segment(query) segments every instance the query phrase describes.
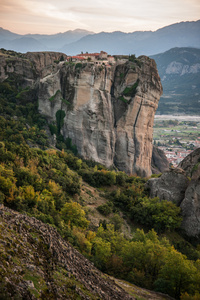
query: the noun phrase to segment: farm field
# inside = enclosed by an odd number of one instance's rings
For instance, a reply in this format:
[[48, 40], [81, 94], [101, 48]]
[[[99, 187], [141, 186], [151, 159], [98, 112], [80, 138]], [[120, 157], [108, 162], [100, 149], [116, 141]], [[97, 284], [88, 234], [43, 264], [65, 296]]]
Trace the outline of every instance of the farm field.
[[175, 166], [186, 156], [193, 150], [198, 147], [200, 147], [200, 117], [188, 116], [165, 116], [159, 115], [161, 116], [156, 116], [154, 123], [154, 134], [153, 136], [154, 144], [160, 148], [164, 151], [170, 163]]

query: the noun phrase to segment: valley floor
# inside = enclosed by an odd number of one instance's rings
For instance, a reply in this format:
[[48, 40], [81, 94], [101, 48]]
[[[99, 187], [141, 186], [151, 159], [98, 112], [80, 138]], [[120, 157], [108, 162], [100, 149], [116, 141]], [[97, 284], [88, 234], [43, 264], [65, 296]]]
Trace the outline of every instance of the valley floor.
[[191, 151], [195, 149], [200, 147], [200, 116], [180, 115], [156, 115], [154, 123], [154, 144], [164, 151], [168, 159], [169, 163], [176, 167]]
[[155, 120], [170, 120], [187, 121], [191, 121], [200, 122], [200, 116], [198, 115], [170, 115], [166, 114], [165, 116], [165, 114], [159, 115], [156, 114], [155, 116]]

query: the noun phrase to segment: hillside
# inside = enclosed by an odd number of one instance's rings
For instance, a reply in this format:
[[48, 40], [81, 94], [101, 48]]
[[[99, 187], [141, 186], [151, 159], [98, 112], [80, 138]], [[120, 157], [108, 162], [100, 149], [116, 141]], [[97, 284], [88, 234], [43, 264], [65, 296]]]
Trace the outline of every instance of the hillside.
[[[125, 293], [109, 282], [97, 278], [107, 279], [66, 242], [68, 241], [94, 263], [97, 268], [113, 276], [127, 280], [140, 286], [168, 294], [178, 299], [181, 294], [190, 293], [190, 300], [199, 290], [199, 261], [200, 253], [180, 236], [176, 232], [181, 223], [180, 210], [173, 204], [167, 201], [160, 201], [156, 198], [150, 199], [144, 185], [147, 180], [133, 176], [129, 176], [121, 172], [116, 173], [92, 162], [85, 162], [70, 153], [53, 149], [45, 150], [35, 148], [40, 139], [47, 140], [46, 136], [39, 131], [35, 135], [36, 123], [30, 127], [25, 124], [22, 118], [18, 119], [6, 115], [1, 116], [0, 149], [0, 200], [5, 206], [29, 215], [22, 215], [6, 208], [2, 209], [0, 214], [1, 272], [3, 276], [0, 286], [1, 295], [9, 297], [14, 292], [27, 297], [31, 294], [38, 299], [44, 295], [48, 299], [61, 298], [68, 293], [72, 299], [78, 299], [78, 294], [83, 300], [85, 295], [91, 299], [95, 299], [97, 293], [101, 299], [108, 299], [106, 295], [112, 295], [113, 299], [122, 299], [120, 293]], [[130, 285], [121, 283], [132, 295], [138, 296], [142, 295], [141, 299], [168, 299], [166, 297], [148, 293]], [[137, 227], [144, 226], [146, 233]], [[40, 221], [47, 223], [52, 226], [43, 225]], [[176, 268], [170, 267], [174, 265], [173, 261], [176, 261]], [[171, 242], [165, 238], [169, 234]], [[57, 234], [56, 227], [62, 238]], [[160, 238], [155, 230], [161, 234]], [[181, 277], [182, 281], [176, 280]], [[31, 149], [27, 144], [31, 144]]]
[[0, 238], [1, 250], [0, 277], [1, 281], [0, 288], [0, 299], [53, 299], [69, 299], [135, 299], [129, 295], [106, 276], [96, 269], [92, 263], [90, 262], [61, 237], [53, 227], [44, 224], [36, 219], [15, 212], [7, 208], [0, 209]]
[[164, 114], [172, 114], [176, 113], [183, 114], [200, 114], [200, 108], [199, 104], [200, 98], [200, 88], [199, 84], [200, 80], [200, 49], [190, 48], [174, 48], [163, 53], [152, 56], [152, 57], [156, 62], [159, 74], [160, 75], [163, 88], [163, 94], [160, 99], [158, 108], [157, 113]]
[[199, 20], [195, 22], [185, 22], [177, 23], [164, 27], [153, 32], [151, 31], [139, 31], [127, 33], [121, 32], [102, 32], [94, 34], [95, 33], [84, 30], [80, 30], [68, 31], [63, 33], [59, 33], [55, 35], [38, 35], [40, 34], [24, 35], [24, 36], [15, 34], [1, 28], [0, 33], [0, 48], [10, 49], [22, 52], [32, 51], [29, 46], [29, 44], [25, 45], [26, 44], [19, 45], [19, 39], [23, 37], [22, 41], [27, 38], [31, 38], [31, 45], [38, 45], [38, 48], [35, 48], [34, 51], [45, 51], [47, 49], [50, 51], [60, 51], [65, 53], [68, 55], [76, 55], [77, 53], [86, 52], [98, 52], [103, 49], [105, 51], [111, 54], [122, 54], [126, 55], [133, 54], [137, 56], [142, 55], [152, 55], [166, 51], [174, 47], [191, 47], [200, 48], [200, 40], [199, 38], [200, 24]]
[[[115, 280], [134, 297], [141, 299], [167, 299], [167, 297], [154, 292], [160, 292], [180, 300], [190, 299], [195, 300], [200, 294], [200, 254], [197, 242], [191, 245], [189, 236], [184, 237], [186, 233], [180, 228], [183, 221], [180, 208], [170, 201], [161, 200], [157, 197], [151, 198], [146, 185], [147, 179], [106, 167], [102, 164], [77, 156], [77, 149], [70, 139], [64, 139], [62, 129], [62, 114], [57, 114], [57, 124], [49, 124], [49, 117], [38, 112], [38, 82], [47, 83], [48, 91], [55, 93], [48, 81], [52, 82], [52, 73], [58, 74], [63, 64], [64, 54], [51, 52], [22, 54], [3, 50], [1, 57], [0, 108], [0, 202], [5, 208], [1, 206], [0, 221], [0, 277], [0, 295], [8, 299], [20, 299], [24, 297], [29, 299], [61, 299], [67, 295], [73, 299], [99, 299], [128, 299], [129, 296], [99, 271], [119, 279]], [[134, 61], [124, 66], [125, 70], [129, 66], [148, 70], [149, 66], [155, 71], [155, 63], [144, 57], [144, 62], [132, 57]], [[64, 97], [66, 90], [62, 90], [51, 99], [50, 104], [62, 92]], [[76, 68], [74, 64], [69, 69], [72, 78]], [[115, 82], [117, 90], [117, 80], [131, 77], [119, 75]], [[149, 81], [150, 91], [157, 82]], [[136, 90], [132, 88], [125, 92], [126, 96]], [[78, 70], [77, 75], [84, 74], [85, 70]], [[153, 294], [140, 288], [154, 291]], [[163, 156], [158, 151], [157, 156]], [[142, 83], [141, 90], [145, 87]], [[89, 110], [90, 116], [94, 116]], [[141, 288], [134, 287], [135, 284]]]

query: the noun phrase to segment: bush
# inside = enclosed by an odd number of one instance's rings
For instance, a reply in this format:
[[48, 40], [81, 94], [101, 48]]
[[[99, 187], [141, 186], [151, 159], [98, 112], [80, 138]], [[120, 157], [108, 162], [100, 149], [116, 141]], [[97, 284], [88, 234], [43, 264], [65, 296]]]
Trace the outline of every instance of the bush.
[[180, 226], [182, 219], [180, 216], [180, 208], [176, 206], [176, 205], [169, 201], [165, 200], [160, 201], [159, 198], [155, 198], [151, 199], [152, 198], [143, 197], [145, 198], [139, 198], [135, 204], [130, 208], [130, 212], [132, 219], [139, 223], [143, 224], [149, 227], [149, 228], [152, 227], [159, 232], [162, 232], [166, 230], [173, 230], [180, 227]]
[[107, 216], [112, 213], [112, 203], [108, 203], [101, 205], [97, 207], [97, 209], [102, 215]]
[[65, 203], [65, 204], [61, 211], [61, 216], [66, 223], [70, 224], [71, 227], [75, 226], [83, 228], [87, 228], [89, 224], [89, 222], [85, 217], [85, 212], [82, 208], [80, 204], [76, 202], [71, 202], [69, 203]]

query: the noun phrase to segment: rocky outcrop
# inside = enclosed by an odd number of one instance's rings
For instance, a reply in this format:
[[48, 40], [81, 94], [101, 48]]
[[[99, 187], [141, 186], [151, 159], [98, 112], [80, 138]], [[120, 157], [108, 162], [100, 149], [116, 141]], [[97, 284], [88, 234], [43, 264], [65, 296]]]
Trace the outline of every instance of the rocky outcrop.
[[67, 59], [67, 55], [64, 54], [59, 52], [28, 52], [23, 56], [27, 59], [32, 63], [33, 67], [36, 71], [37, 74], [42, 78], [56, 71], [59, 66], [58, 67], [59, 62], [63, 63], [62, 62]]
[[147, 187], [150, 192], [150, 196], [153, 197], [157, 196], [161, 199], [163, 199], [174, 202], [176, 204], [181, 207], [181, 213], [183, 217], [182, 227], [188, 236], [193, 237], [200, 238], [200, 147], [191, 153], [180, 163], [178, 167], [162, 174], [161, 178], [153, 178], [148, 181]]
[[165, 154], [163, 150], [162, 150], [157, 147], [153, 146], [152, 157], [151, 165], [153, 174], [157, 174], [162, 173], [168, 170], [169, 170], [169, 163]]
[[189, 179], [187, 177], [185, 173], [182, 169], [177, 168], [175, 169], [170, 169], [169, 171], [165, 172], [158, 178], [151, 178], [148, 182], [147, 186], [150, 191], [150, 197], [158, 197], [162, 200], [166, 200], [171, 201], [175, 204], [179, 206], [184, 198], [185, 192], [187, 188], [189, 183]]
[[162, 90], [160, 80], [154, 60], [144, 56], [122, 64], [116, 64], [112, 66], [99, 65], [92, 63], [77, 64], [67, 63], [62, 60], [67, 57], [60, 53], [47, 52], [20, 54], [15, 54], [11, 51], [0, 56], [2, 67], [0, 77], [2, 81], [12, 74], [19, 74], [23, 80], [23, 87], [31, 86], [35, 91], [39, 105], [39, 111], [47, 117], [50, 123], [54, 123], [64, 138], [70, 138], [73, 144], [77, 146], [78, 153], [84, 158], [93, 160], [109, 167], [114, 166], [118, 169], [129, 174], [137, 174], [143, 176], [151, 176], [152, 141], [154, 116]]
[[200, 238], [200, 148], [199, 148], [195, 150], [182, 161], [179, 165], [181, 167], [186, 171], [186, 173], [191, 179], [190, 183], [187, 189], [186, 188], [185, 196], [180, 206], [182, 211], [183, 219], [182, 227], [184, 228], [187, 234], [187, 235]]
[[187, 175], [188, 176], [194, 179], [194, 178], [197, 179], [200, 175], [200, 173], [198, 173], [199, 168], [198, 167], [199, 163], [200, 165], [200, 148], [198, 148], [192, 152], [179, 163], [179, 167], [185, 170], [185, 171]]
[[182, 227], [185, 231], [188, 236], [195, 237], [199, 237], [200, 239], [200, 178], [197, 180], [192, 180], [185, 192], [185, 196], [180, 206], [181, 208], [183, 218]]
[[0, 224], [1, 230], [0, 241], [1, 255], [0, 264], [0, 298], [3, 299], [96, 299], [119, 299], [136, 299], [130, 296], [111, 279], [99, 271], [83, 256], [65, 241], [61, 237], [54, 228], [41, 222], [36, 219], [20, 214], [9, 209], [0, 207]]
[[[6, 79], [11, 75], [18, 75], [21, 79], [22, 77], [25, 85], [21, 87], [28, 86], [32, 86], [36, 84], [39, 79], [52, 73], [56, 71], [59, 66], [58, 64], [60, 60], [68, 58], [66, 55], [58, 52], [29, 52], [25, 54], [17, 53], [13, 51], [0, 50], [0, 81], [4, 81]], [[36, 88], [39, 86], [37, 84]]]
[[162, 90], [155, 63], [156, 62], [144, 56], [139, 58], [136, 62], [130, 62], [110, 67], [98, 66], [90, 64], [82, 65], [63, 65], [59, 71], [40, 80], [39, 97], [39, 110], [48, 116], [56, 123], [56, 113], [61, 109], [64, 113], [62, 132], [65, 138], [69, 137], [76, 146], [80, 155], [87, 159], [92, 159], [109, 167], [113, 165], [119, 169], [130, 174], [136, 173], [142, 176], [149, 176], [151, 172], [152, 142], [154, 116]]

